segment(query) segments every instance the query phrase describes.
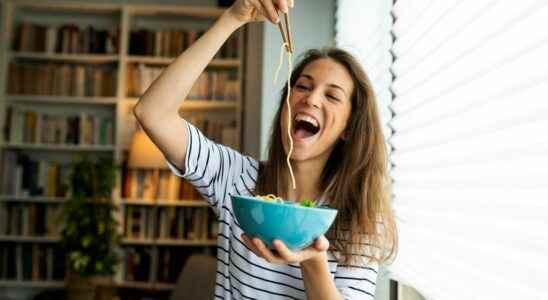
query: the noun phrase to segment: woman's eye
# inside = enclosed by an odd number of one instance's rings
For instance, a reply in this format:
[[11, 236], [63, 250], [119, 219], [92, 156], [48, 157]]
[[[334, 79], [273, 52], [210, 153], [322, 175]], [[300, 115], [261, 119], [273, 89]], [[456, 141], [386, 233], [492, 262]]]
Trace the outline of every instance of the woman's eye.
[[309, 90], [309, 89], [308, 87], [303, 85], [297, 84], [296, 87], [298, 90]]
[[338, 101], [340, 100], [336, 97], [332, 95], [329, 95], [328, 93], [327, 97], [333, 100]]

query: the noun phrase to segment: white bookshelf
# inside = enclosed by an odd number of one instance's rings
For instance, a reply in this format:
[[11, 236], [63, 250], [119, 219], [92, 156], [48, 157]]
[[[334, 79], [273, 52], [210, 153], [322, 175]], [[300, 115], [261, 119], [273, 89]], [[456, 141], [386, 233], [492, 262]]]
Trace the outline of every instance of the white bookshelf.
[[166, 207], [208, 207], [208, 203], [204, 201], [192, 200], [161, 200], [163, 199], [153, 201], [145, 199], [122, 199], [122, 203], [129, 205], [151, 206]]
[[4, 195], [0, 195], [0, 201], [6, 202], [9, 201], [23, 202], [36, 203], [64, 203], [65, 200], [66, 202], [66, 198], [60, 197], [35, 196], [22, 196]]
[[[117, 164], [121, 164], [127, 156], [128, 144], [135, 125], [131, 110], [139, 98], [128, 94], [128, 66], [138, 64], [160, 67], [166, 67], [175, 58], [129, 54], [131, 30], [141, 28], [176, 29], [197, 26], [191, 29], [204, 29], [223, 13], [223, 9], [201, 6], [168, 5], [114, 4], [90, 3], [86, 1], [65, 3], [58, 1], [0, 0], [0, 13], [2, 17], [0, 27], [2, 41], [11, 41], [0, 45], [0, 128], [4, 129], [7, 106], [30, 108], [45, 112], [61, 112], [67, 114], [84, 111], [104, 116], [113, 116], [114, 143], [110, 145], [86, 145], [17, 143], [6, 141], [4, 130], [0, 130], [0, 158], [8, 151], [27, 153], [33, 157], [69, 162], [76, 153], [88, 153], [94, 155], [112, 157]], [[10, 62], [23, 62], [29, 64], [67, 64], [110, 67], [116, 75], [114, 96], [64, 96], [24, 94], [8, 94], [8, 68]], [[84, 54], [46, 53], [27, 51], [14, 51], [11, 45], [18, 24], [23, 20], [33, 23], [59, 26], [64, 24], [91, 25], [102, 28], [119, 27], [119, 45], [117, 53], [105, 54]], [[234, 58], [216, 58], [207, 67], [213, 70], [228, 70], [234, 74], [239, 87], [239, 96], [233, 101], [217, 99], [187, 99], [178, 112], [182, 115], [202, 114], [235, 121], [236, 149], [241, 147], [242, 116], [244, 84], [242, 80], [244, 61], [244, 39], [241, 32], [238, 36], [238, 56]], [[116, 204], [120, 209], [116, 217], [120, 224], [120, 232], [123, 232], [125, 208], [131, 207], [148, 207], [156, 212], [162, 208], [185, 209], [208, 208], [206, 201], [157, 199], [152, 202], [144, 199], [122, 199], [122, 179], [119, 173], [113, 197]], [[187, 240], [183, 239], [137, 239], [124, 237], [121, 248], [128, 246], [149, 247], [152, 253], [157, 255], [160, 247], [180, 247], [181, 251], [203, 247], [214, 247], [217, 242], [213, 239]], [[124, 257], [119, 273], [114, 277], [120, 287], [167, 290], [173, 288], [172, 284], [157, 281], [158, 256], [152, 259], [150, 282], [128, 282], [123, 279]], [[67, 200], [63, 197], [5, 195], [0, 190], [0, 205], [11, 203], [46, 205], [60, 205]], [[0, 277], [0, 286], [17, 287], [60, 288], [64, 286], [64, 282], [48, 280], [34, 281], [22, 280], [19, 275], [16, 280], [5, 280]], [[48, 237], [0, 235], [0, 241], [21, 244], [35, 243], [40, 244], [59, 243], [59, 237]], [[4, 169], [4, 160], [0, 159], [0, 170]]]
[[8, 49], [8, 59], [23, 59], [31, 61], [39, 61], [62, 62], [82, 63], [93, 64], [98, 64], [118, 62], [120, 60], [119, 55], [99, 54], [75, 54], [53, 53], [25, 52], [20, 51], [18, 52], [9, 51]]
[[28, 103], [49, 103], [56, 104], [54, 103], [63, 104], [79, 104], [102, 105], [116, 105], [118, 101], [116, 97], [88, 97], [66, 96], [53, 96], [47, 95], [43, 96], [31, 95], [7, 95], [6, 98], [6, 102], [17, 103], [27, 102]]
[[16, 149], [21, 150], [31, 150], [35, 151], [39, 150], [44, 151], [50, 151], [89, 152], [112, 152], [116, 149], [114, 145], [72, 145], [68, 144], [64, 145], [54, 144], [46, 144], [24, 143], [7, 143], [3, 145], [3, 149], [12, 150]]
[[0, 241], [5, 241], [21, 243], [56, 243], [60, 241], [60, 237], [48, 237], [26, 236], [17, 236], [7, 235], [4, 235], [0, 236]]
[[26, 281], [20, 280], [21, 281], [8, 280], [0, 280], [0, 286], [8, 288], [29, 288], [52, 289], [60, 289], [66, 286], [64, 281]]

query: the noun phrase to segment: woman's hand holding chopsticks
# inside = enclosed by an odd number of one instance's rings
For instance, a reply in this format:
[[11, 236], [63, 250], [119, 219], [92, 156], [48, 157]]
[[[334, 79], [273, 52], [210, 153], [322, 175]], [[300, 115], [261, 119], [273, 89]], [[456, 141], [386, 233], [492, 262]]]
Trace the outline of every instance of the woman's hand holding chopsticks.
[[289, 8], [294, 6], [294, 0], [238, 0], [228, 9], [227, 13], [234, 17], [238, 20], [245, 23], [250, 22], [263, 21], [268, 20], [275, 24], [280, 21], [277, 11], [280, 10], [284, 13], [289, 13]]

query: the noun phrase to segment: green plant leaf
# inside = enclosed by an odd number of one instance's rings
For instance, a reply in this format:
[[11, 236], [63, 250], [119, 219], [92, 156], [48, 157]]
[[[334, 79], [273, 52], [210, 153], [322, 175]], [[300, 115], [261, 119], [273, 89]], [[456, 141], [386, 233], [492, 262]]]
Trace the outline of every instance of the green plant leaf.
[[316, 206], [316, 202], [314, 200], [308, 199], [303, 199], [300, 203], [301, 206], [308, 207], [314, 207]]

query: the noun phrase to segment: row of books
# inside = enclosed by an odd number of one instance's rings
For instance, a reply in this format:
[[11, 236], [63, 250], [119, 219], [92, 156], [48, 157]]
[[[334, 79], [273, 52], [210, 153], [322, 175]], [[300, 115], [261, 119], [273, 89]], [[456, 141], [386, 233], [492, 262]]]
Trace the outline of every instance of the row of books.
[[185, 120], [189, 122], [203, 132], [206, 137], [216, 142], [232, 148], [237, 150], [239, 143], [237, 139], [238, 135], [237, 136], [236, 126], [233, 121], [219, 120], [197, 115], [193, 115], [189, 116], [185, 116]]
[[15, 106], [10, 106], [7, 111], [6, 120], [6, 139], [12, 143], [51, 144], [95, 145], [114, 145], [114, 137], [113, 120], [109, 117], [103, 117], [90, 114], [92, 113], [82, 112], [78, 115], [58, 115], [45, 113]]
[[[197, 39], [203, 35], [204, 30], [188, 29], [154, 30], [149, 29], [132, 30], [130, 37], [130, 42], [129, 53], [133, 55], [138, 55], [162, 57], [176, 57], [193, 44]], [[232, 35], [221, 48], [214, 58], [238, 58], [238, 39], [236, 35]]]
[[[198, 99], [205, 100], [234, 101], [238, 99], [240, 90], [239, 83], [235, 78], [237, 74], [233, 71], [219, 70], [209, 70], [203, 72], [194, 84], [186, 98], [188, 100]], [[141, 96], [160, 75], [164, 69], [163, 67], [155, 67], [142, 64], [128, 64], [127, 91], [129, 96], [137, 97]]]
[[[197, 248], [193, 249], [186, 249], [183, 251], [178, 247], [159, 247], [157, 251], [153, 251], [150, 247], [136, 246], [132, 246], [124, 249], [124, 262], [123, 277], [125, 281], [150, 282], [153, 278], [152, 273], [155, 272], [156, 276], [156, 282], [165, 283], [175, 283], [186, 262], [191, 255], [198, 253], [205, 253]], [[152, 265], [154, 259], [158, 262], [154, 269]]]
[[17, 26], [13, 40], [13, 50], [18, 51], [44, 52], [47, 53], [79, 53], [110, 54], [117, 53], [119, 45], [119, 30], [116, 28], [106, 30], [104, 29], [98, 29], [93, 26], [89, 25], [85, 27], [81, 27], [74, 24], [55, 25], [30, 23], [31, 22], [23, 21]]
[[188, 182], [178, 177], [172, 172], [168, 170], [131, 169], [124, 170], [124, 184], [122, 192], [122, 197], [132, 199], [140, 199], [144, 201], [165, 200], [191, 200], [202, 199], [197, 190]]
[[153, 207], [133, 206], [131, 205], [126, 208], [125, 215], [125, 236], [132, 239], [149, 240], [155, 239], [166, 240], [208, 240], [216, 238], [218, 227], [217, 221], [211, 210], [207, 207], [161, 207], [157, 209]]
[[110, 66], [100, 65], [88, 65], [57, 63], [38, 63], [34, 64], [26, 63], [10, 63], [9, 68], [8, 94], [43, 95], [72, 96], [82, 97], [86, 96], [101, 97], [111, 97], [115, 96], [116, 90], [116, 70]]
[[0, 205], [0, 235], [27, 236], [38, 236], [59, 237], [62, 229], [62, 218], [63, 208], [61, 204], [28, 203], [14, 202], [5, 202]]
[[44, 281], [63, 280], [65, 276], [65, 253], [61, 247], [54, 245], [25, 243], [23, 244], [8, 243], [0, 243], [0, 280], [7, 280]]
[[22, 197], [33, 196], [66, 197], [69, 195], [70, 179], [70, 166], [55, 161], [47, 160], [34, 160], [23, 154], [19, 154], [13, 151], [6, 151], [4, 154], [4, 161], [2, 173], [2, 194]]

